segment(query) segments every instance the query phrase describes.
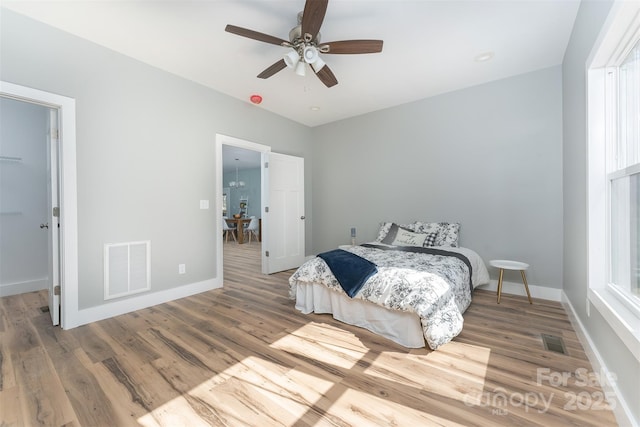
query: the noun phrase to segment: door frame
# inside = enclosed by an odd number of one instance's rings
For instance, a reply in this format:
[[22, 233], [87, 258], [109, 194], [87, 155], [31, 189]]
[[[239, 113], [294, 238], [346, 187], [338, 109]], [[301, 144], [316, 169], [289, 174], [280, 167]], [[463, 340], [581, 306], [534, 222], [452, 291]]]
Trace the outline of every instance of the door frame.
[[60, 209], [59, 190], [59, 175], [60, 165], [59, 158], [60, 154], [59, 150], [58, 137], [60, 127], [59, 114], [59, 109], [55, 108], [48, 108], [47, 150], [46, 148], [47, 163], [47, 222], [49, 226], [47, 230], [48, 240], [48, 304], [53, 325], [56, 326], [60, 324], [60, 294], [55, 292], [56, 286], [60, 286], [60, 251], [59, 238], [60, 234], [59, 219], [59, 215], [54, 212], [55, 208]]
[[76, 124], [75, 99], [15, 84], [0, 80], [0, 95], [17, 100], [41, 105], [58, 110], [59, 118], [59, 168], [60, 192], [59, 196], [60, 218], [60, 283], [61, 289], [60, 302], [61, 308], [60, 325], [64, 330], [77, 326], [78, 312], [78, 242], [77, 219], [77, 186], [76, 163]]
[[[242, 139], [220, 134], [216, 134], [216, 145], [215, 149], [216, 165], [216, 182], [215, 223], [217, 224], [215, 236], [216, 240], [216, 273], [223, 285], [223, 263], [222, 228], [222, 199], [223, 177], [222, 150], [222, 145], [228, 145], [259, 152], [261, 153], [261, 202], [263, 207], [268, 205], [268, 175], [265, 168], [265, 162], [268, 156], [271, 151], [271, 147]], [[268, 221], [262, 221], [263, 232], [262, 249], [267, 248], [269, 243], [264, 231], [268, 226]], [[265, 250], [261, 250], [261, 257], [262, 273], [266, 275], [267, 261]]]

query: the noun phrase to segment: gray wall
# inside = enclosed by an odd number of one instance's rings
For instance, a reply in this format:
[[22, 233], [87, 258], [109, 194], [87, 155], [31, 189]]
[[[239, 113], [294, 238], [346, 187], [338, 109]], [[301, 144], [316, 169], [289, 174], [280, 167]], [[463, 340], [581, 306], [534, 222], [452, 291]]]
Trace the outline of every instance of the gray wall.
[[[18, 161], [0, 160], [0, 295], [5, 295], [1, 287], [20, 283], [25, 292], [36, 289], [42, 289], [48, 276], [48, 264], [47, 231], [39, 228], [39, 224], [48, 222], [47, 197], [47, 137], [49, 117], [49, 109], [42, 106], [0, 97], [0, 155], [22, 159]], [[39, 281], [35, 288], [29, 285]], [[12, 289], [11, 294], [19, 289]]]
[[314, 251], [319, 252], [349, 242], [350, 226], [358, 227], [358, 242], [374, 240], [380, 221], [412, 222], [416, 220], [461, 222], [460, 245], [475, 249], [484, 259], [503, 258], [521, 260], [532, 264], [527, 276], [532, 284], [556, 288], [562, 287], [562, 107], [561, 70], [559, 66], [454, 92], [316, 128], [313, 155]]
[[599, 352], [609, 369], [617, 376], [619, 388], [634, 414], [636, 420], [640, 420], [640, 364], [595, 309], [591, 308], [591, 316], [586, 315], [586, 302], [588, 286], [587, 237], [587, 211], [586, 206], [587, 180], [586, 157], [587, 153], [586, 92], [585, 64], [610, 9], [611, 1], [583, 1], [580, 7], [569, 44], [563, 62], [563, 111], [564, 117], [563, 142], [564, 248], [564, 291], [590, 335]]
[[[214, 224], [214, 209], [199, 210], [199, 199], [209, 199], [213, 207], [218, 186], [215, 170], [215, 134], [219, 133], [271, 146], [273, 151], [310, 158], [310, 129], [258, 108], [144, 64], [43, 24], [3, 9], [0, 19], [0, 74], [3, 80], [76, 99], [77, 123], [78, 223], [79, 245], [79, 309], [103, 304], [103, 244], [150, 239], [152, 252], [151, 291], [159, 291], [216, 277], [215, 264], [215, 243], [221, 231]], [[177, 275], [178, 263], [187, 264], [187, 275]], [[307, 210], [311, 210], [311, 187], [306, 190]], [[312, 167], [307, 167], [306, 179], [310, 184]], [[309, 221], [307, 235], [311, 241], [311, 225]]]

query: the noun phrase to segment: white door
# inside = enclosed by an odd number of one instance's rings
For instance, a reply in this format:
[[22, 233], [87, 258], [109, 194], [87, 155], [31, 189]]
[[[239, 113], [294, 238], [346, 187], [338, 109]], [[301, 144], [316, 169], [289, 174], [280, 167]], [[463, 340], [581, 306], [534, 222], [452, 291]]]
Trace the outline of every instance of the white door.
[[268, 212], [263, 213], [264, 230], [265, 235], [263, 239], [263, 272], [269, 274], [298, 267], [305, 261], [305, 224], [304, 201], [304, 158], [270, 152], [268, 156], [267, 182], [268, 194]]
[[58, 134], [58, 110], [54, 109], [50, 109], [47, 154], [47, 172], [48, 238], [48, 303], [53, 325], [58, 325], [60, 320], [60, 280], [59, 257], [59, 212], [58, 189], [58, 145], [59, 141]]

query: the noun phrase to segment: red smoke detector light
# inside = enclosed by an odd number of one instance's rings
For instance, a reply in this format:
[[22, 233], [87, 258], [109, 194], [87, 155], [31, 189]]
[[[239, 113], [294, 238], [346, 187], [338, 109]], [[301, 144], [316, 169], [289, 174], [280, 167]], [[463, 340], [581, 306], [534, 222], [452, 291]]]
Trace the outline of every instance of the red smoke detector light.
[[250, 101], [255, 104], [260, 104], [262, 101], [262, 96], [255, 94], [250, 96]]

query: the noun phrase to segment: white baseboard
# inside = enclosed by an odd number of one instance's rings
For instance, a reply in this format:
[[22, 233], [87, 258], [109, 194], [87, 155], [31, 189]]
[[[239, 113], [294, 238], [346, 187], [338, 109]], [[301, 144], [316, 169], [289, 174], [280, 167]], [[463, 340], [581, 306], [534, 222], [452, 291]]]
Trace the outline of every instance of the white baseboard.
[[[604, 362], [590, 336], [581, 321], [566, 294], [562, 290], [562, 303], [573, 327], [595, 372], [602, 373], [601, 378], [615, 378]], [[615, 381], [603, 381], [601, 385], [605, 396], [614, 394], [616, 399], [612, 406], [614, 406], [613, 411], [617, 421], [620, 426], [629, 426], [637, 427], [640, 423], [638, 420], [634, 420], [632, 413], [627, 403], [622, 397]]]
[[[562, 297], [562, 290], [560, 289], [534, 285], [529, 284], [528, 286], [532, 297], [560, 302]], [[511, 282], [503, 280], [502, 294], [503, 293], [515, 295], [526, 296], [526, 291], [523, 282]], [[497, 292], [497, 280], [491, 280], [489, 284], [477, 286], [480, 289]]]
[[44, 279], [33, 280], [22, 282], [6, 284], [0, 284], [0, 297], [10, 296], [15, 295], [46, 289], [48, 288], [48, 278], [42, 278]]
[[135, 311], [189, 296], [214, 289], [222, 287], [222, 281], [218, 279], [210, 279], [203, 281], [194, 283], [158, 292], [142, 294], [138, 296], [119, 301], [110, 302], [99, 306], [78, 310], [77, 315], [74, 320], [77, 320], [71, 325], [65, 325], [65, 329], [69, 329], [86, 324]]

